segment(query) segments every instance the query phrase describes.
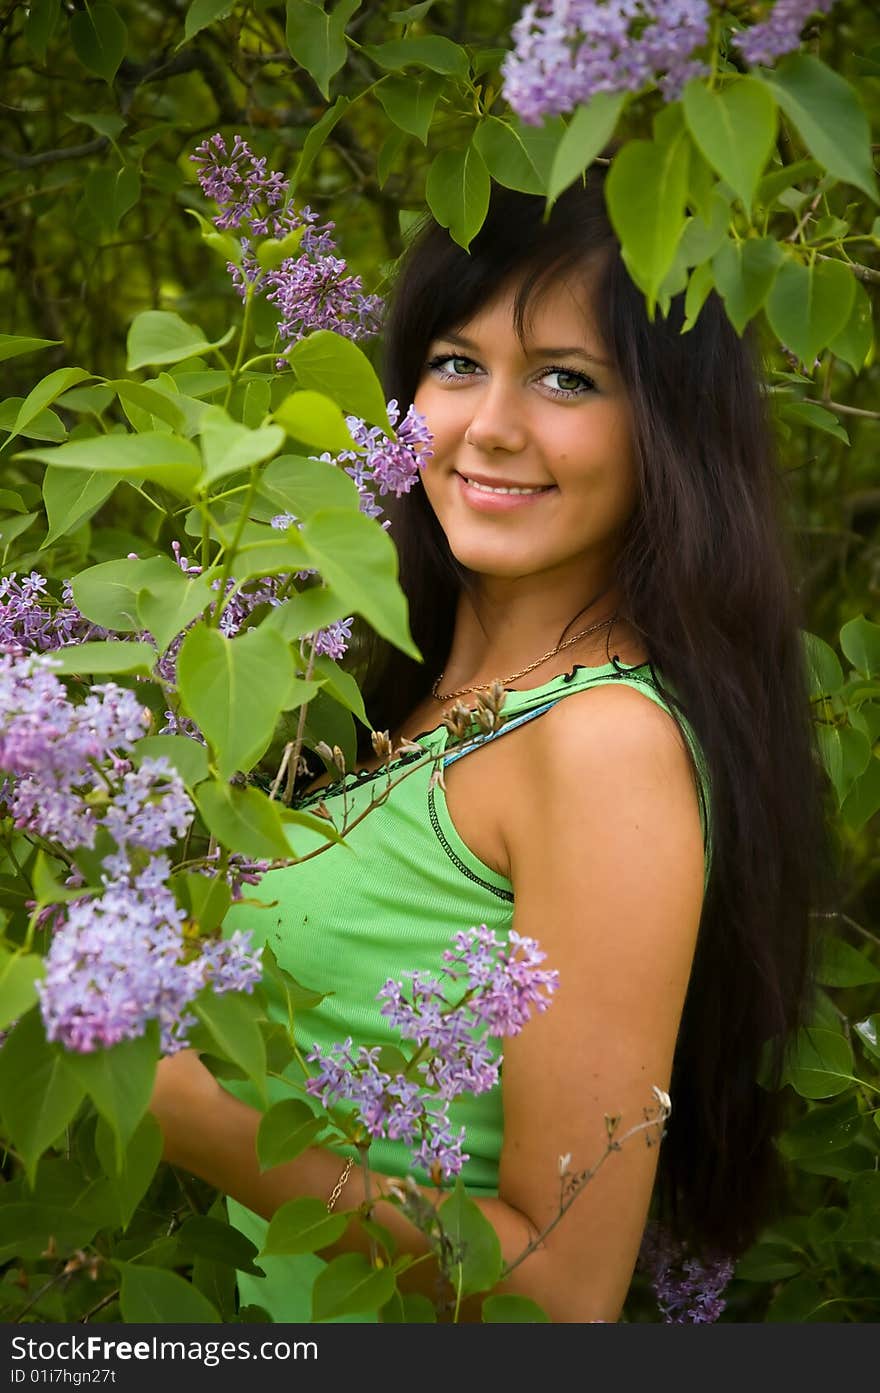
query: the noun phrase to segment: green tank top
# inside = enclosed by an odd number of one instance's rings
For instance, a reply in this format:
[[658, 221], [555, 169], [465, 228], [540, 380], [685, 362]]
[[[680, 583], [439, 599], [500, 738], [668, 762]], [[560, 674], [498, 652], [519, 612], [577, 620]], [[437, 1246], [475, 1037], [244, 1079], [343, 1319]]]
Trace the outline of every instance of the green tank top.
[[[457, 834], [440, 784], [430, 787], [434, 761], [426, 760], [398, 783], [384, 801], [346, 835], [346, 844], [330, 846], [314, 859], [266, 874], [254, 894], [277, 904], [268, 910], [237, 904], [228, 912], [224, 930], [250, 929], [256, 944], [268, 943], [279, 961], [302, 985], [331, 993], [314, 1009], [296, 1013], [296, 1040], [303, 1053], [351, 1038], [354, 1045], [400, 1044], [398, 1035], [381, 1014], [376, 994], [387, 980], [415, 970], [435, 975], [456, 931], [484, 923], [503, 938], [512, 926], [514, 894], [511, 881], [482, 862]], [[467, 750], [447, 749], [449, 733], [443, 724], [416, 737], [422, 751], [441, 756], [444, 769], [461, 757], [477, 757], [482, 744], [507, 736], [576, 691], [619, 682], [636, 689], [668, 711], [647, 663], [631, 669], [610, 664], [600, 667], [577, 666], [534, 689], [506, 691], [501, 729], [481, 737], [474, 722]], [[483, 1095], [455, 1100], [448, 1111], [453, 1132], [465, 1127], [463, 1181], [471, 1194], [496, 1195], [503, 1120], [499, 1086]], [[349, 823], [379, 794], [387, 778], [384, 770], [355, 772], [296, 801], [305, 810], [322, 799], [341, 827], [343, 799], [347, 799]], [[275, 1289], [274, 1319], [308, 1320], [308, 1308], [289, 1304], [300, 1277], [309, 1286], [320, 1259], [264, 1259], [264, 1266], [284, 1264], [283, 1291]], [[411, 1173], [422, 1184], [429, 1178], [410, 1163], [410, 1148], [401, 1141], [378, 1139], [370, 1147], [370, 1168], [392, 1177]], [[678, 718], [699, 774], [698, 792], [708, 878], [711, 854], [708, 778], [702, 754], [687, 721]], [[231, 1220], [260, 1245], [266, 1224], [230, 1199]], [[297, 857], [325, 843], [318, 832], [297, 826], [291, 833]], [[264, 982], [270, 1017], [286, 1024], [287, 1008], [273, 983]], [[266, 1307], [271, 1285], [247, 1279], [254, 1289], [241, 1297]], [[392, 762], [393, 777], [424, 758], [414, 751]], [[270, 1102], [293, 1096], [283, 1080], [270, 1080]], [[225, 1085], [248, 1102], [257, 1103], [247, 1084]], [[288, 1067], [289, 1078], [302, 1081], [297, 1064]]]

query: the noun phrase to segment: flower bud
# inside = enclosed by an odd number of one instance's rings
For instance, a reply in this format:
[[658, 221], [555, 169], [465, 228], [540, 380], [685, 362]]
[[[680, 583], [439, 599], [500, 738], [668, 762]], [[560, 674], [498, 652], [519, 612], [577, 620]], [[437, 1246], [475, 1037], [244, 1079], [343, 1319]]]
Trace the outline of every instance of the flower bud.
[[371, 735], [371, 741], [374, 752], [380, 759], [386, 762], [392, 757], [392, 745], [388, 731], [376, 731], [374, 730]]

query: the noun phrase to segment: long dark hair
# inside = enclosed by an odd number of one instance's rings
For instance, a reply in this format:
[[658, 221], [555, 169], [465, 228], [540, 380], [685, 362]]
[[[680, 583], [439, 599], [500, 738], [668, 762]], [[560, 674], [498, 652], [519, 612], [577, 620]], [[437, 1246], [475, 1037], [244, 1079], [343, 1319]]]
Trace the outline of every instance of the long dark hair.
[[[522, 334], [529, 305], [550, 277], [592, 269], [599, 327], [631, 400], [641, 497], [628, 527], [617, 566], [624, 617], [642, 637], [663, 695], [689, 719], [705, 755], [712, 788], [713, 861], [672, 1071], [673, 1112], [660, 1153], [655, 1202], [657, 1214], [692, 1251], [739, 1254], [753, 1241], [785, 1194], [785, 1173], [773, 1140], [786, 1116], [779, 1082], [786, 1038], [811, 1016], [817, 938], [810, 915], [832, 886], [834, 854], [810, 712], [793, 554], [786, 536], [784, 495], [773, 454], [754, 343], [738, 337], [713, 291], [686, 335], [680, 294], [650, 322], [642, 296], [628, 275], [605, 210], [602, 169], [599, 165], [558, 199], [546, 222], [542, 198], [494, 186], [486, 222], [467, 253], [432, 221], [423, 226], [402, 259], [386, 329], [384, 382], [403, 410], [412, 402], [432, 339], [462, 324], [508, 285], [517, 285], [516, 328]], [[423, 488], [388, 503], [413, 636], [425, 660], [421, 665], [377, 638], [369, 642], [362, 679], [368, 712], [377, 728], [394, 731], [423, 699], [448, 656], [460, 588], [472, 580], [452, 555]]]

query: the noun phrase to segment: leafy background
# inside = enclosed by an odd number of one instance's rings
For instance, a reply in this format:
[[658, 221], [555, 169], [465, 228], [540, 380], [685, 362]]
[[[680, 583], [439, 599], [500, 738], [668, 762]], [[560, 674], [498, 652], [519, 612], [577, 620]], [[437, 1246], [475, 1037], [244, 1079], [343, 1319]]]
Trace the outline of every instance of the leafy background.
[[[39, 355], [40, 373], [77, 364], [112, 379], [124, 374], [129, 322], [145, 308], [174, 310], [218, 340], [238, 308], [222, 258], [207, 249], [189, 212], [207, 213], [188, 156], [212, 132], [241, 133], [272, 167], [295, 176], [298, 198], [335, 222], [342, 252], [370, 291], [386, 291], [409, 230], [428, 202], [443, 211], [462, 175], [461, 154], [477, 124], [485, 129], [475, 143], [490, 169], [522, 170], [500, 125], [514, 126], [500, 97], [497, 68], [521, 5], [488, 0], [442, 0], [410, 7], [339, 0], [327, 16], [313, 0], [91, 4], [36, 0], [30, 5], [0, 3], [0, 59], [4, 76], [4, 117], [0, 148], [0, 300], [3, 332], [55, 341]], [[858, 619], [876, 616], [880, 591], [880, 476], [877, 469], [879, 368], [873, 354], [822, 352], [816, 365], [793, 361], [761, 314], [759, 320], [787, 490], [789, 522], [802, 561], [805, 625], [815, 637], [816, 706], [829, 773], [828, 799], [838, 833], [840, 884], [835, 943], [826, 962], [818, 1032], [800, 1044], [787, 1087], [791, 1124], [780, 1144], [791, 1165], [794, 1204], [738, 1267], [723, 1320], [875, 1320], [880, 1310], [880, 1178], [878, 1174], [880, 865], [877, 846], [880, 631]], [[89, 521], [47, 545], [33, 475], [5, 457], [0, 488], [17, 489], [33, 513], [0, 509], [0, 574], [36, 567], [57, 579], [133, 550], [168, 551], [170, 536], [159, 511], [145, 519], [136, 492], [121, 487]], [[880, 257], [878, 208], [858, 189], [805, 164], [796, 183], [768, 200], [768, 233], [780, 242], [803, 234], [818, 247], [858, 235], [859, 287], [876, 304]], [[177, 1216], [174, 1240], [154, 1240], [147, 1265], [188, 1271], [194, 1279], [194, 1321], [201, 1292], [222, 1312], [231, 1312], [233, 1267], [214, 1261], [216, 1212], [185, 1218], [176, 1181], [162, 1168], [148, 1193], [151, 1212]], [[856, 90], [875, 135], [880, 128], [880, 29], [869, 5], [841, 0], [811, 47]], [[52, 1282], [53, 1256], [30, 1250], [9, 1231], [1, 1251], [0, 1317], [28, 1308], [28, 1319], [75, 1319], [95, 1301], [95, 1290]], [[45, 1173], [43, 1201], [54, 1206], [61, 1247], [84, 1241], [89, 1231], [88, 1197], [69, 1195]], [[27, 356], [5, 362], [0, 429], [9, 429], [39, 370]], [[409, 44], [428, 41], [425, 63], [404, 73], [376, 50], [405, 36]], [[621, 130], [625, 137], [649, 138], [657, 96], [630, 103]], [[659, 1318], [644, 1279], [636, 1275], [625, 1315], [633, 1321]], [[797, 130], [783, 119], [778, 148], [784, 166], [811, 158]], [[62, 410], [34, 421], [28, 443], [53, 442], [73, 419]], [[132, 1235], [128, 1310], [151, 1299], [137, 1271], [144, 1245]], [[97, 1117], [78, 1144], [100, 1155], [113, 1140]], [[151, 1158], [157, 1141], [147, 1118], [132, 1152]], [[852, 729], [875, 751], [868, 768], [853, 761]], [[44, 1296], [33, 1302], [41, 1280], [23, 1275], [22, 1254], [50, 1281]], [[130, 1218], [121, 1181], [120, 1219]], [[198, 1208], [213, 1203], [194, 1185]]]

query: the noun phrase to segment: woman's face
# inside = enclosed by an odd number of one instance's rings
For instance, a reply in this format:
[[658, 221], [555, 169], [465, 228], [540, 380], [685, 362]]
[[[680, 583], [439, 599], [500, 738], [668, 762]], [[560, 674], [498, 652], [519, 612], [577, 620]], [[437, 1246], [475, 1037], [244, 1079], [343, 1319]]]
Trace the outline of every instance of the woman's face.
[[[513, 325], [513, 287], [455, 330], [432, 341], [413, 404], [425, 415], [434, 437], [434, 455], [422, 472], [423, 486], [457, 560], [475, 574], [511, 579], [569, 568], [599, 584], [611, 574], [623, 527], [633, 510], [637, 494], [629, 402], [598, 333], [587, 286], [560, 280], [545, 292], [534, 310], [525, 343], [520, 343]], [[468, 479], [491, 486], [541, 487], [545, 491], [527, 496], [486, 493], [466, 483]]]

